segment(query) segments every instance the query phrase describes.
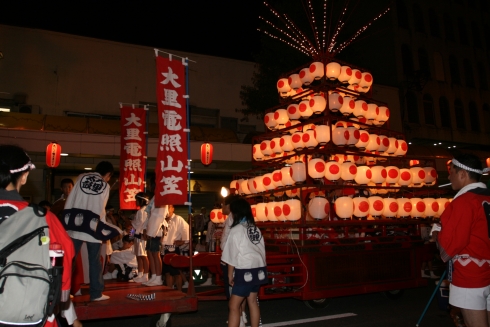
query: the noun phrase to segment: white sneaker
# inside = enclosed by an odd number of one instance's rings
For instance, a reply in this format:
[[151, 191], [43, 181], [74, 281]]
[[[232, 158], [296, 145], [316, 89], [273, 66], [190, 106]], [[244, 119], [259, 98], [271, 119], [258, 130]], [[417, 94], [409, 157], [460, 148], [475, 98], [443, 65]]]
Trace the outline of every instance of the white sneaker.
[[242, 319], [245, 324], [248, 322], [246, 313], [245, 312], [244, 310], [242, 313]]
[[102, 294], [101, 297], [91, 300], [92, 301], [102, 301], [110, 299], [110, 297], [106, 295]]
[[156, 276], [157, 275], [152, 275], [152, 277], [147, 281], [142, 283], [143, 285], [147, 285], [149, 283], [153, 282], [155, 280]]
[[189, 285], [188, 282], [185, 282], [182, 286], [182, 288], [188, 288]]
[[240, 323], [239, 327], [246, 327], [245, 322], [244, 323], [242, 316], [240, 319]]
[[133, 278], [133, 281], [136, 283], [144, 283], [148, 282], [148, 275], [144, 275], [140, 277]]
[[[146, 286], [159, 286], [163, 285], [163, 282], [161, 278], [156, 278], [152, 281], [144, 284]], [[154, 276], [157, 277], [161, 277], [159, 276]]]
[[106, 280], [108, 280], [113, 279], [112, 274], [111, 272], [107, 272], [107, 273], [103, 275], [103, 279]]
[[212, 279], [210, 276], [205, 282], [200, 285], [203, 286], [208, 286], [213, 285], [212, 283]]

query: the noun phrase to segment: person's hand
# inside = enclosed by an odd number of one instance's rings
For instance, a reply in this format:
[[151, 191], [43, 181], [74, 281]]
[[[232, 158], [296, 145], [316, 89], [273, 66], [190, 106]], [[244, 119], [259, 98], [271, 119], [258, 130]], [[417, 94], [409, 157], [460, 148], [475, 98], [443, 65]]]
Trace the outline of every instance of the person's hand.
[[229, 277], [228, 279], [230, 280], [228, 282], [230, 286], [233, 286], [234, 284], [234, 278], [230, 276]]
[[83, 327], [83, 326], [80, 320], [76, 319], [73, 321], [73, 327]]
[[143, 230], [142, 237], [143, 240], [147, 240], [147, 234], [146, 230], [147, 229]]

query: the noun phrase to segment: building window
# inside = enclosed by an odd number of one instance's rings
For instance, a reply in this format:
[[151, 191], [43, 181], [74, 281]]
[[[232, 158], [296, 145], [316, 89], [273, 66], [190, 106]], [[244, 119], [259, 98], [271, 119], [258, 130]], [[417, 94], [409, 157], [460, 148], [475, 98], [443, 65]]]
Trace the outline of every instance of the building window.
[[434, 58], [434, 62], [435, 74], [436, 80], [441, 81], [445, 81], [445, 76], [444, 67], [443, 63], [442, 56], [439, 52], [434, 52], [433, 56]]
[[223, 128], [230, 129], [237, 133], [238, 129], [238, 119], [233, 117], [221, 117], [221, 126], [219, 127]]
[[403, 44], [401, 48], [402, 52], [402, 56], [403, 72], [406, 76], [412, 76], [414, 71], [412, 55], [411, 50], [409, 46], [405, 44]]
[[472, 131], [479, 132], [480, 130], [479, 121], [479, 117], [477, 107], [475, 103], [476, 102], [471, 101], [469, 104], [469, 112], [471, 129]]
[[480, 61], [477, 65], [477, 71], [479, 79], [479, 83], [480, 89], [484, 90], [488, 90], [488, 87], [486, 75], [486, 70], [484, 64], [481, 62]]
[[428, 57], [427, 52], [424, 48], [420, 48], [418, 49], [419, 65], [419, 69], [423, 74], [424, 72], [424, 76], [430, 77], [431, 76], [430, 71], [430, 66]]
[[430, 94], [425, 94], [423, 97], [424, 118], [426, 124], [435, 125], [434, 110], [433, 100]]
[[466, 86], [471, 87], [475, 87], [475, 83], [474, 76], [471, 63], [470, 62], [468, 59], [464, 59], [463, 66], [464, 64], [465, 78]]
[[451, 77], [451, 80], [452, 84], [457, 84], [457, 85], [461, 84], [461, 82], [459, 68], [457, 60], [454, 56], [451, 55], [449, 58], [449, 65]]
[[412, 92], [408, 92], [406, 95], [406, 108], [407, 112], [408, 120], [411, 123], [419, 123], [419, 117], [418, 110], [417, 99], [416, 95]]
[[441, 126], [444, 127], [451, 128], [451, 118], [448, 100], [447, 99], [446, 97], [440, 97], [439, 101], [439, 105], [441, 121]]
[[464, 108], [462, 103], [461, 100], [457, 99], [456, 98], [454, 105], [455, 110], [456, 126], [459, 129], [465, 130], [466, 129], [464, 112]]
[[460, 39], [460, 43], [464, 45], [468, 45], [468, 39], [467, 34], [466, 25], [462, 17], [459, 17], [458, 20], [458, 27]]
[[403, 0], [397, 0], [396, 5], [397, 9], [398, 25], [399, 27], [409, 29], [409, 23], [407, 10], [405, 4]]
[[451, 41], [455, 41], [455, 36], [451, 18], [446, 14], [444, 14], [443, 19], [444, 28], [445, 32], [445, 36], [447, 40]]
[[429, 15], [430, 32], [433, 37], [441, 37], [440, 29], [437, 14], [433, 8], [430, 8], [428, 13]]
[[482, 44], [480, 35], [480, 31], [478, 26], [476, 22], [473, 21], [471, 25], [473, 38], [473, 44], [475, 47], [482, 48]]
[[413, 7], [413, 11], [415, 26], [415, 30], [418, 32], [425, 33], [425, 27], [423, 13], [420, 6], [418, 4], [414, 4]]

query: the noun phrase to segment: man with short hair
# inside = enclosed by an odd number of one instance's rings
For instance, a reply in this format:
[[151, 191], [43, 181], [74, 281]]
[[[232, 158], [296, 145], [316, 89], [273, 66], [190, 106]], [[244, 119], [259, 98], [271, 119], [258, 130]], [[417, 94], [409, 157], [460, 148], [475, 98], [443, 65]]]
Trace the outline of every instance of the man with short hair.
[[63, 210], [67, 199], [74, 186], [73, 180], [69, 178], [65, 178], [63, 179], [62, 179], [60, 184], [62, 192], [62, 194], [60, 198], [54, 202], [51, 208], [51, 210], [58, 218], [62, 218], [61, 217], [60, 215]]
[[433, 234], [437, 239], [441, 255], [444, 262], [449, 262], [449, 279], [451, 280], [449, 301], [451, 305], [461, 308], [465, 322], [468, 327], [488, 327], [490, 319], [490, 246], [489, 232], [490, 208], [490, 192], [484, 184], [479, 182], [481, 175], [488, 170], [483, 168], [479, 158], [469, 154], [464, 154], [458, 156], [451, 161], [449, 175], [452, 188], [458, 191], [453, 200], [444, 211], [441, 217], [441, 225], [436, 224], [433, 228]]

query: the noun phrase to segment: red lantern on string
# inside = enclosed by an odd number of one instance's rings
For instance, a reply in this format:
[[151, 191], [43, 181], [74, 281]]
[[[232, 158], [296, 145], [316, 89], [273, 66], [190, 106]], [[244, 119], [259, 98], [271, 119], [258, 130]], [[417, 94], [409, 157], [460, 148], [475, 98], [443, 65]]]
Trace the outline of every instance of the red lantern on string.
[[46, 165], [51, 168], [55, 168], [59, 166], [60, 162], [61, 150], [61, 146], [55, 142], [52, 142], [47, 146], [46, 151]]
[[209, 143], [205, 143], [201, 145], [201, 161], [203, 165], [210, 165], [212, 162], [213, 158], [213, 154], [214, 150], [213, 149], [213, 145]]

